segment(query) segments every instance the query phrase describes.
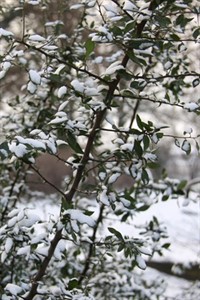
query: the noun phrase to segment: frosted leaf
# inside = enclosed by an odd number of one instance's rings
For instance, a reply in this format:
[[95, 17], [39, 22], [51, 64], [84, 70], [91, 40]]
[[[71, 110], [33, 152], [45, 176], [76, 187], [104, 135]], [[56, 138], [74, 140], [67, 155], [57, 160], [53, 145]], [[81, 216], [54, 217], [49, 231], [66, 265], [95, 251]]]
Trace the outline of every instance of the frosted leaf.
[[137, 255], [136, 257], [136, 261], [137, 265], [140, 269], [145, 270], [146, 268], [146, 264], [144, 260], [141, 255]]
[[40, 233], [42, 234], [37, 234], [37, 236], [33, 238], [32, 238], [30, 243], [32, 244], [36, 244], [40, 242], [43, 242], [44, 241], [46, 237], [46, 233]]
[[99, 172], [99, 174], [98, 174], [101, 181], [104, 181], [106, 177], [107, 173], [106, 175], [106, 172]]
[[96, 223], [92, 217], [86, 215], [81, 211], [77, 209], [69, 209], [65, 212], [70, 215], [71, 219], [74, 220], [78, 221], [80, 224], [84, 224], [84, 223], [91, 227], [94, 227]]
[[6, 253], [10, 253], [9, 252], [11, 249], [13, 245], [13, 240], [12, 239], [8, 237], [6, 240], [6, 242], [4, 248]]
[[22, 292], [22, 288], [20, 286], [10, 283], [8, 283], [5, 288], [5, 290], [9, 291], [11, 294], [16, 296], [20, 293]]
[[64, 109], [67, 105], [68, 104], [68, 100], [66, 101], [65, 101], [59, 106], [58, 111], [60, 111], [64, 110]]
[[27, 155], [27, 147], [25, 145], [21, 144], [18, 144], [17, 146], [16, 142], [11, 142], [11, 144], [9, 144], [9, 150], [19, 158], [22, 158], [26, 153]]
[[119, 178], [121, 174], [119, 173], [115, 173], [113, 174], [109, 177], [108, 184], [112, 184]]
[[0, 28], [0, 39], [2, 35], [3, 36], [8, 37], [15, 35], [13, 33], [2, 28]]
[[100, 202], [104, 204], [105, 205], [109, 206], [110, 204], [109, 199], [107, 194], [107, 190], [105, 188], [100, 195], [99, 198]]
[[94, 88], [92, 88], [86, 87], [84, 91], [85, 95], [88, 96], [98, 96], [99, 94], [98, 89]]
[[45, 141], [45, 142], [47, 146], [53, 154], [56, 154], [57, 150], [56, 144], [55, 144], [54, 140], [50, 138], [50, 139]]
[[129, 151], [133, 151], [133, 149], [134, 145], [131, 143], [126, 143], [122, 145], [121, 144], [120, 149], [124, 151], [128, 150]]
[[181, 146], [181, 149], [185, 152], [187, 153], [185, 154], [189, 154], [191, 150], [191, 147], [190, 143], [186, 140], [184, 140]]
[[37, 251], [35, 252], [41, 255], [46, 257], [47, 255], [48, 257], [49, 247], [47, 246], [43, 247], [39, 246], [35, 251]]
[[74, 8], [74, 10], [78, 9], [82, 7], [84, 7], [84, 5], [82, 4], [75, 4], [69, 7], [71, 8], [69, 9], [73, 10]]
[[29, 70], [29, 75], [31, 82], [32, 82], [37, 85], [39, 85], [41, 82], [41, 77], [37, 71], [33, 70]]
[[46, 146], [45, 145], [42, 141], [35, 140], [31, 138], [28, 138], [26, 139], [20, 136], [19, 136], [14, 137], [20, 142], [18, 143], [25, 144], [26, 144], [32, 147], [37, 149], [41, 149], [46, 150]]
[[57, 141], [56, 139], [56, 144], [57, 146], [64, 145], [68, 145], [68, 143], [62, 140], [58, 139]]
[[0, 80], [5, 77], [6, 73], [6, 72], [7, 71], [3, 70], [1, 71], [0, 72]]
[[80, 80], [74, 79], [71, 83], [71, 84], [75, 90], [76, 91], [82, 93], [84, 92], [84, 84], [79, 81]]
[[137, 7], [130, 1], [125, 1], [123, 8], [123, 10], [132, 11], [135, 9], [137, 9]]
[[29, 246], [25, 246], [19, 249], [18, 248], [17, 255], [29, 255], [30, 253], [30, 246], [28, 245]]
[[38, 42], [42, 42], [45, 41], [45, 38], [40, 35], [36, 34], [29, 36], [29, 40]]
[[122, 197], [121, 196], [120, 201], [123, 205], [123, 206], [128, 208], [128, 206], [129, 208], [131, 204], [130, 201]]
[[66, 93], [67, 91], [67, 87], [65, 86], [61, 86], [63, 87], [60, 87], [57, 93], [58, 97], [58, 98], [62, 98]]
[[105, 75], [111, 75], [115, 73], [115, 72], [119, 70], [123, 70], [125, 68], [120, 64], [122, 63], [118, 61], [113, 63], [106, 69], [106, 70], [104, 74]]
[[194, 102], [189, 102], [191, 103], [186, 103], [184, 106], [184, 108], [190, 111], [194, 111], [199, 108], [199, 105], [198, 104]]
[[21, 211], [18, 209], [13, 209], [8, 215], [9, 218], [11, 218], [17, 215], [19, 215], [17, 214]]
[[49, 125], [53, 124], [51, 125], [63, 123], [69, 120], [68, 119], [68, 118], [66, 113], [62, 112], [59, 113], [63, 113], [58, 115], [58, 113], [56, 113], [56, 118], [52, 120], [47, 124], [51, 124]]
[[65, 250], [66, 246], [64, 240], [60, 240], [54, 252], [54, 256], [57, 260], [61, 260], [63, 255], [63, 253]]
[[19, 226], [31, 227], [36, 223], [40, 221], [40, 217], [37, 215], [30, 212], [26, 212], [26, 218], [22, 219], [19, 223]]
[[40, 0], [29, 0], [28, 3], [32, 5], [36, 5], [40, 4]]
[[71, 220], [71, 222], [70, 223], [72, 228], [74, 232], [79, 233], [80, 229], [79, 231], [79, 227], [78, 224], [76, 220]]
[[144, 255], [152, 256], [152, 251], [145, 247], [141, 246], [139, 249], [141, 253], [146, 254]]
[[37, 86], [31, 81], [30, 80], [27, 86], [27, 89], [30, 94], [34, 94], [37, 89]]
[[165, 63], [164, 66], [164, 67], [166, 70], [170, 69], [173, 65], [174, 64], [170, 61], [169, 61]]
[[3, 64], [3, 70], [8, 71], [6, 70], [10, 69], [11, 65], [12, 64], [8, 61], [5, 61]]

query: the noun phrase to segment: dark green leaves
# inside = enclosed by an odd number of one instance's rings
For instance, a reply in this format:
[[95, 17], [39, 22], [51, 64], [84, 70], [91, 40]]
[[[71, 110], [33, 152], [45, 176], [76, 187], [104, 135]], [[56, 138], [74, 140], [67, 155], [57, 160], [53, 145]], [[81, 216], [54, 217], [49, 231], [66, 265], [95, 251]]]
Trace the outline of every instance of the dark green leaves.
[[86, 51], [85, 55], [85, 59], [89, 59], [88, 58], [93, 51], [95, 47], [95, 44], [92, 40], [88, 39], [85, 43], [85, 51]]
[[74, 135], [72, 132], [68, 131], [67, 136], [67, 141], [69, 145], [76, 153], [83, 154], [83, 152]]

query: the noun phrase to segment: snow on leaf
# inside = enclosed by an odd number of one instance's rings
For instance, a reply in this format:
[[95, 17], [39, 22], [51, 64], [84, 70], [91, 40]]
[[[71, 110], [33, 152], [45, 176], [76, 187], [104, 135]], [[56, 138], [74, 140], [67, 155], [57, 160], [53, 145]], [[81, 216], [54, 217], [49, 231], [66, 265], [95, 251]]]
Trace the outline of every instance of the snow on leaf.
[[115, 173], [113, 174], [109, 177], [108, 184], [113, 184], [118, 178], [121, 174], [119, 173]]
[[36, 248], [38, 249], [34, 250], [39, 254], [45, 257], [48, 256], [49, 248], [48, 246], [43, 246], [45, 247], [40, 246]]
[[106, 70], [104, 74], [105, 75], [111, 75], [115, 73], [115, 72], [119, 70], [123, 70], [124, 68], [121, 64], [121, 62], [117, 61], [113, 63], [106, 69]]
[[64, 109], [67, 105], [69, 103], [67, 99], [66, 101], [65, 101], [59, 106], [58, 111], [63, 111]]
[[13, 33], [2, 28], [0, 28], [0, 39], [1, 37], [1, 36], [8, 37], [15, 35]]
[[82, 93], [84, 92], [84, 84], [79, 81], [78, 79], [74, 79], [71, 83], [71, 84], [75, 91]]
[[19, 158], [21, 158], [25, 155], [27, 154], [27, 147], [23, 144], [18, 144], [17, 146], [16, 142], [12, 141], [9, 145], [9, 149], [13, 154]]
[[19, 286], [15, 284], [9, 283], [8, 283], [5, 288], [5, 290], [9, 291], [12, 295], [16, 296], [20, 293], [22, 292], [22, 288]]
[[26, 139], [20, 136], [16, 136], [15, 138], [17, 139], [19, 143], [28, 145], [32, 147], [33, 148], [46, 150], [46, 148], [45, 144], [41, 141], [36, 140], [31, 138], [26, 138]]
[[185, 154], [189, 154], [191, 151], [191, 144], [186, 140], [184, 140], [181, 146], [181, 149], [185, 152], [187, 153]]
[[34, 94], [37, 89], [37, 86], [31, 81], [29, 81], [27, 87], [27, 89], [30, 94]]
[[136, 261], [137, 265], [140, 269], [145, 270], [146, 268], [146, 264], [144, 260], [141, 255], [138, 254], [136, 257]]
[[9, 236], [6, 240], [6, 242], [4, 248], [6, 253], [10, 253], [9, 252], [11, 249], [13, 245], [13, 241]]
[[188, 110], [189, 111], [194, 111], [199, 108], [199, 105], [197, 103], [193, 102], [188, 102], [190, 103], [186, 103], [184, 106], [184, 108]]
[[68, 214], [69, 214], [72, 220], [75, 220], [81, 224], [85, 224], [84, 223], [91, 227], [94, 227], [96, 223], [92, 217], [86, 215], [81, 211], [77, 209], [69, 209], [65, 212]]
[[23, 247], [19, 249], [18, 248], [17, 255], [29, 255], [30, 253], [30, 249], [31, 249], [29, 245]]
[[42, 42], [45, 41], [45, 38], [40, 35], [36, 34], [29, 36], [29, 40], [38, 42]]
[[29, 70], [29, 75], [31, 82], [37, 85], [39, 85], [41, 82], [41, 77], [37, 71], [33, 70]]
[[109, 199], [107, 194], [107, 190], [105, 188], [100, 195], [99, 198], [100, 202], [104, 204], [105, 205], [109, 206], [110, 204]]
[[67, 91], [67, 87], [65, 86], [61, 86], [63, 87], [60, 87], [57, 93], [58, 97], [58, 98], [62, 98], [66, 93]]

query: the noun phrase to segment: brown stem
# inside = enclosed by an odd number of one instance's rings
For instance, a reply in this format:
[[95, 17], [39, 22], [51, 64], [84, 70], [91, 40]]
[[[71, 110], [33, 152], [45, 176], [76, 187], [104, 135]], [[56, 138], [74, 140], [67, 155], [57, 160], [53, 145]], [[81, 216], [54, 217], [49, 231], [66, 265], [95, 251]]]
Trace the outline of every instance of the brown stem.
[[28, 300], [32, 300], [37, 293], [37, 288], [39, 284], [39, 282], [44, 275], [50, 261], [54, 253], [56, 247], [59, 241], [61, 240], [62, 236], [62, 230], [58, 230], [60, 231], [57, 231], [50, 245], [48, 254], [42, 262], [38, 271], [35, 277], [33, 278], [32, 283], [31, 289], [27, 296], [23, 299]]
[[102, 221], [104, 206], [103, 204], [100, 209], [99, 215], [97, 220], [96, 222], [96, 226], [94, 228], [93, 233], [90, 239], [92, 242], [89, 246], [89, 251], [86, 259], [85, 262], [84, 268], [81, 274], [78, 282], [79, 284], [80, 285], [85, 277], [89, 269], [91, 260], [93, 253], [94, 246], [96, 237], [96, 235], [99, 225]]

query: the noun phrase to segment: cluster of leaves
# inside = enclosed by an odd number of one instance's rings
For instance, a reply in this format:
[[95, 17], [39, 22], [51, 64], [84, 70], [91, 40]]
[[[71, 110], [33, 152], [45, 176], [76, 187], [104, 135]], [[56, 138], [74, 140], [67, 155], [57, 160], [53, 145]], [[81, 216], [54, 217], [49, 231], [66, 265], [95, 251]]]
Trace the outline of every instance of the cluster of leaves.
[[[12, 28], [0, 28], [0, 36], [3, 47], [0, 76], [3, 93], [2, 99], [4, 111], [1, 122], [3, 139], [0, 148], [1, 194], [0, 199], [1, 225], [0, 234], [1, 274], [1, 299], [134, 299], [157, 299], [163, 294], [164, 284], [159, 281], [150, 283], [138, 275], [138, 269], [145, 270], [146, 264], [143, 255], [151, 256], [155, 253], [162, 255], [162, 250], [168, 248], [166, 228], [155, 217], [140, 230], [137, 237], [128, 237], [109, 224], [110, 217], [119, 220], [122, 224], [131, 222], [133, 216], [147, 209], [154, 203], [184, 193], [186, 182], [171, 180], [165, 176], [155, 183], [151, 172], [159, 163], [156, 153], [156, 145], [165, 138], [165, 129], [171, 126], [159, 126], [150, 114], [147, 121], [144, 113], [150, 105], [159, 106], [171, 106], [196, 114], [200, 113], [198, 101], [189, 102], [185, 97], [185, 89], [198, 88], [199, 75], [192, 67], [188, 56], [190, 43], [198, 43], [200, 33], [194, 18], [199, 14], [195, 6], [195, 1], [147, 1], [143, 3], [132, 1], [93, 1], [83, 0], [75, 4], [71, 1], [59, 1], [58, 16], [63, 12], [63, 17], [55, 20], [48, 19], [40, 32], [29, 30], [26, 12], [31, 10], [38, 23], [37, 15], [38, 11], [47, 13], [54, 1], [34, 1], [22, 1], [14, 10], [22, 12], [21, 32], [12, 33]], [[37, 207], [40, 203], [26, 185], [26, 181], [30, 171], [36, 172], [41, 178], [54, 188], [56, 193], [53, 205], [59, 212], [57, 217], [39, 217], [28, 210], [29, 204]], [[62, 189], [47, 180], [36, 166], [37, 158], [42, 153], [48, 153], [60, 160], [59, 153], [60, 146], [70, 151], [71, 157], [64, 161], [73, 174], [65, 181]], [[177, 145], [188, 155], [191, 151], [190, 140], [194, 140], [190, 132], [181, 137], [172, 137]], [[78, 16], [72, 31], [67, 29], [69, 16], [73, 13]], [[132, 183], [124, 188], [119, 188], [118, 182], [127, 177]], [[9, 92], [8, 87], [13, 79], [13, 85]], [[198, 150], [198, 136], [194, 138]]]

